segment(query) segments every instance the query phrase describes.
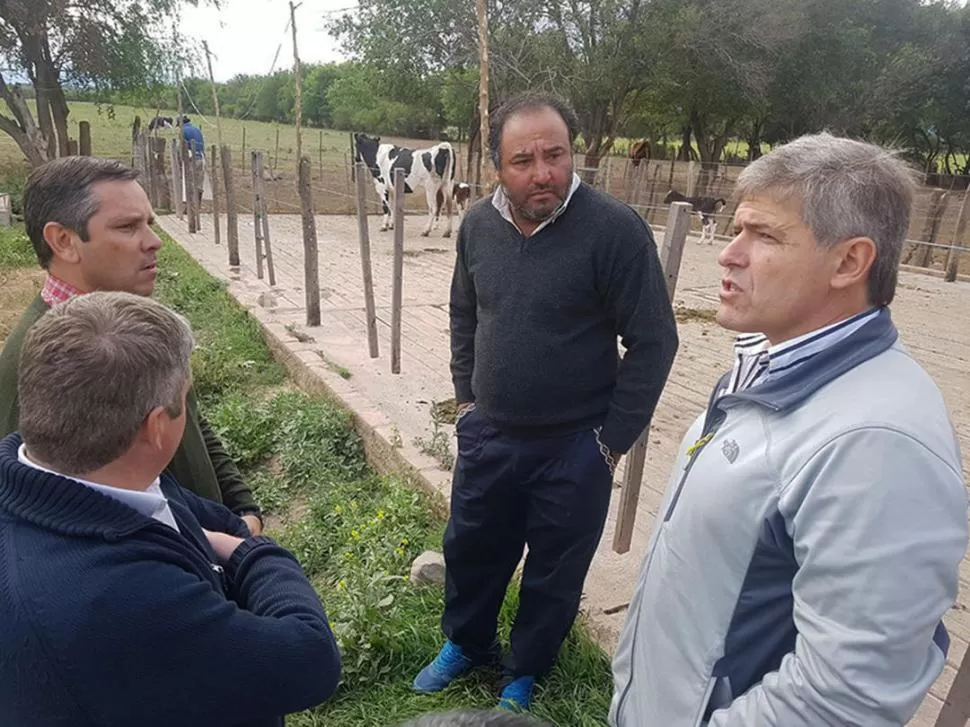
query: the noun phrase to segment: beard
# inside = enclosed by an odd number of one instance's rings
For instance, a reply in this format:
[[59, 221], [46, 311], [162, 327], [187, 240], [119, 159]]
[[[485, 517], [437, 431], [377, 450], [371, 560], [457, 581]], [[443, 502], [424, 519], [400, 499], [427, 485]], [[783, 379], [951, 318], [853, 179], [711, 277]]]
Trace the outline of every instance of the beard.
[[[516, 214], [523, 219], [533, 222], [541, 222], [549, 218], [561, 207], [567, 196], [572, 183], [572, 174], [569, 174], [567, 185], [561, 186], [552, 184], [546, 185], [534, 185], [527, 190], [526, 194], [520, 197], [509, 195], [509, 201]], [[551, 196], [548, 201], [539, 202], [532, 200], [532, 196], [541, 192], [548, 192]]]

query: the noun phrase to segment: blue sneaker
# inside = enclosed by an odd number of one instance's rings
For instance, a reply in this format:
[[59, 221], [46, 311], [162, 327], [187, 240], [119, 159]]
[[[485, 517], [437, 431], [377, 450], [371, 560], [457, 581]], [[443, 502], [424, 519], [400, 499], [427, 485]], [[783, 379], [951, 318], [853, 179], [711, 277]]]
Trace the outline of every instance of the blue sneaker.
[[531, 703], [533, 688], [535, 684], [535, 678], [531, 676], [521, 676], [510, 682], [502, 691], [498, 708], [515, 712], [528, 711]]
[[466, 672], [473, 666], [472, 660], [464, 654], [461, 648], [448, 640], [433, 661], [429, 664], [418, 674], [413, 683], [413, 688], [417, 693], [428, 694], [437, 692], [446, 688], [452, 681]]

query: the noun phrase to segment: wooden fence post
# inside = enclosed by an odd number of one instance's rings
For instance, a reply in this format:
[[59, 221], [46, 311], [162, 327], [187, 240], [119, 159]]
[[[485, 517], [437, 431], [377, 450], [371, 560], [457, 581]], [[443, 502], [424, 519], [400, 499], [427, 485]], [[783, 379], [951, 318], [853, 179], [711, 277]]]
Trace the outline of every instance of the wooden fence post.
[[174, 207], [179, 220], [183, 219], [184, 209], [183, 188], [182, 183], [183, 179], [181, 167], [182, 163], [182, 158], [179, 149], [180, 145], [179, 140], [174, 138], [171, 140], [170, 155], [172, 182], [172, 191], [174, 202]]
[[92, 154], [91, 132], [90, 121], [79, 121], [79, 153], [83, 156], [91, 156]]
[[351, 170], [352, 180], [354, 182], [356, 182], [357, 165], [356, 164], [356, 155], [354, 145], [354, 137], [352, 132], [348, 132], [350, 147], [350, 158], [352, 162]]
[[318, 251], [318, 242], [315, 223], [311, 185], [312, 179], [312, 169], [309, 157], [301, 156], [298, 172], [303, 231], [305, 286], [306, 320], [308, 326], [319, 326], [321, 322]]
[[132, 156], [132, 167], [139, 172], [139, 180], [146, 192], [149, 193], [149, 187], [147, 171], [145, 163], [146, 157], [146, 152], [145, 152], [147, 141], [145, 134], [140, 131], [135, 137], [133, 141]]
[[212, 217], [213, 225], [214, 243], [218, 245], [221, 243], [220, 234], [220, 224], [219, 193], [218, 185], [219, 157], [219, 150], [216, 145], [212, 145], [211, 150], [211, 170], [210, 175], [212, 194]]
[[657, 209], [654, 209], [656, 203], [655, 200], [659, 176], [662, 170], [662, 164], [658, 161], [654, 169], [654, 173], [651, 181], [648, 205], [650, 209], [648, 211], [649, 215], [648, 220], [656, 218]]
[[276, 124], [275, 147], [275, 152], [271, 168], [274, 180], [276, 176], [276, 171], [279, 165], [280, 132], [280, 127], [278, 123]]
[[[650, 426], [641, 434], [627, 455], [623, 488], [617, 518], [617, 523], [613, 543], [614, 551], [621, 554], [629, 551], [633, 533], [645, 461]], [[685, 202], [675, 202], [670, 206], [661, 254], [661, 258], [669, 299], [672, 306], [681, 263], [683, 251], [690, 225], [691, 205]]]
[[188, 230], [191, 235], [198, 231], [197, 202], [194, 168], [195, 164], [195, 141], [188, 144], [183, 141], [181, 145], [182, 163], [185, 187], [186, 212], [188, 219]]
[[392, 297], [391, 326], [391, 371], [395, 374], [400, 373], [401, 365], [401, 333], [402, 301], [404, 228], [404, 173], [402, 169], [394, 168], [394, 175], [393, 242], [394, 240], [393, 255]]
[[150, 172], [154, 181], [153, 187], [155, 196], [151, 201], [155, 207], [172, 210], [172, 193], [166, 168], [167, 146], [165, 139], [152, 136], [149, 140], [150, 146]]
[[927, 215], [919, 241], [930, 244], [918, 244], [911, 249], [904, 260], [907, 265], [915, 255], [916, 260], [914, 264], [920, 267], [929, 267], [935, 243], [937, 239], [948, 197], [947, 191], [937, 188], [932, 191]]
[[371, 358], [376, 358], [379, 354], [378, 338], [376, 324], [376, 314], [374, 296], [368, 221], [366, 202], [366, 168], [364, 164], [352, 165], [355, 172], [357, 211], [360, 253], [363, 281], [369, 354]]
[[0, 227], [10, 227], [12, 223], [12, 207], [11, 198], [9, 193], [0, 193]]
[[970, 189], [967, 189], [964, 193], [957, 222], [956, 228], [946, 262], [944, 278], [944, 282], [954, 282], [957, 277], [960, 255], [962, 251], [964, 234], [967, 226], [968, 218], [968, 199], [970, 199]]
[[260, 152], [253, 150], [251, 154], [252, 186], [253, 196], [254, 238], [257, 269], [257, 276], [260, 280], [263, 277], [262, 222], [261, 177], [257, 164], [261, 168]]
[[687, 167], [687, 182], [685, 195], [688, 197], [694, 196], [694, 192], [696, 184], [695, 181], [695, 161], [689, 160]]
[[226, 199], [227, 229], [227, 243], [230, 267], [239, 267], [240, 263], [239, 255], [237, 210], [234, 189], [234, 182], [230, 146], [222, 145], [221, 158]]
[[263, 162], [262, 151], [254, 152], [256, 160], [256, 182], [259, 188], [260, 216], [262, 227], [262, 242], [265, 253], [268, 276], [270, 286], [275, 286], [276, 283], [269, 224], [268, 219], [268, 209], [263, 181]]
[[241, 170], [244, 175], [245, 173], [246, 146], [246, 127], [243, 125], [242, 132], [241, 162]]
[[970, 719], [970, 652], [968, 652], [961, 663], [937, 718], [934, 727], [965, 727]]

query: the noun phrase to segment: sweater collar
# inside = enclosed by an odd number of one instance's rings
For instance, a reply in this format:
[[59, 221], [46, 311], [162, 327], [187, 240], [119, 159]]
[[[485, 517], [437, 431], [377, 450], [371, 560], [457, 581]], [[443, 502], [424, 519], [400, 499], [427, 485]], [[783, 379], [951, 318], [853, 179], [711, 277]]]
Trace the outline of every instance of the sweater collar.
[[[18, 449], [22, 442], [21, 436], [14, 433], [0, 441], [0, 508], [20, 519], [49, 530], [72, 536], [102, 537], [107, 540], [116, 540], [156, 521], [116, 499], [62, 476], [33, 468], [23, 464], [18, 460]], [[162, 475], [163, 482], [168, 475]]]
[[[574, 172], [570, 188], [564, 201], [549, 217], [541, 222], [532, 233], [531, 237], [553, 223], [563, 214], [576, 191], [582, 184], [580, 177]], [[504, 186], [500, 184], [493, 193], [491, 203], [504, 219], [520, 231], [512, 216], [510, 200]]]

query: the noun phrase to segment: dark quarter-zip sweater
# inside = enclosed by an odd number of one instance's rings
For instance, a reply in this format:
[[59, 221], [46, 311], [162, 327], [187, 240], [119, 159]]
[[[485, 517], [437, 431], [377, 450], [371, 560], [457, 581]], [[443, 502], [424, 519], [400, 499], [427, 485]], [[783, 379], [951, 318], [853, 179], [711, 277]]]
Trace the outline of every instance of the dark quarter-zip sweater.
[[[475, 401], [477, 407], [502, 430], [522, 437], [549, 436], [601, 425], [600, 441], [615, 452], [626, 452], [650, 421], [679, 346], [676, 325], [652, 232], [638, 214], [627, 205], [582, 183], [557, 220], [526, 239], [486, 198], [471, 206], [459, 229], [450, 306], [452, 352], [451, 369], [458, 403]], [[617, 335], [626, 350], [621, 361], [617, 346]]]

